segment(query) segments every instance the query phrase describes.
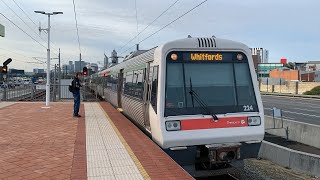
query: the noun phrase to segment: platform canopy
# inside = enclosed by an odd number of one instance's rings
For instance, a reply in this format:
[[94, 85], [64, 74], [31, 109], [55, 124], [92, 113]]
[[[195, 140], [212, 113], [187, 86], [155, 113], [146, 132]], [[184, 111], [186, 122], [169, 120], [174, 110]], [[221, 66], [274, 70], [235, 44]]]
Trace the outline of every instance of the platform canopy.
[[1, 37], [5, 37], [5, 28], [1, 23], [0, 25], [0, 35]]

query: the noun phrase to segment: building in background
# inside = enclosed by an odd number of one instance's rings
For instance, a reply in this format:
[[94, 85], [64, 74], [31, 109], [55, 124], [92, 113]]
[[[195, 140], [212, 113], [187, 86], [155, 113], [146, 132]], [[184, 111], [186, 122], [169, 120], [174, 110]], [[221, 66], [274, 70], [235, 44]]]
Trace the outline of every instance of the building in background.
[[287, 64], [287, 59], [285, 58], [281, 58], [280, 61], [280, 63], [285, 64], [283, 65]]
[[69, 61], [69, 69], [70, 73], [73, 73], [74, 71], [74, 65], [73, 61]]
[[258, 78], [265, 77], [270, 77], [270, 71], [272, 71], [272, 70], [284, 67], [284, 64], [280, 63], [260, 63], [259, 65], [258, 63], [257, 74]]
[[314, 74], [314, 81], [316, 82], [320, 82], [320, 71], [315, 71]]
[[319, 75], [318, 75], [320, 71], [313, 71], [315, 72], [309, 71], [304, 71], [296, 70], [285, 67], [277, 69], [270, 71], [270, 78], [279, 78], [284, 79], [287, 81], [293, 81], [312, 82], [318, 82], [320, 79]]
[[87, 62], [83, 61], [81, 61], [81, 68], [80, 65], [80, 61], [75, 61], [74, 66], [74, 72], [82, 72], [83, 67], [85, 67], [89, 64]]
[[63, 66], [62, 64], [62, 70], [61, 68], [62, 73], [69, 74], [73, 73], [71, 71], [72, 67], [69, 65], [64, 64]]
[[24, 70], [13, 69], [9, 69], [9, 74], [14, 75], [20, 76], [18, 75], [24, 75]]
[[269, 59], [269, 51], [263, 48], [250, 48], [251, 54], [254, 55], [260, 56], [261, 63], [268, 63]]
[[319, 71], [320, 69], [320, 61], [307, 61], [309, 62], [305, 63], [305, 71]]
[[286, 80], [287, 81], [298, 81], [299, 79], [299, 72], [298, 70], [294, 70], [286, 67], [282, 67], [282, 68], [275, 69], [270, 71], [270, 76], [268, 77], [273, 78], [281, 78]]
[[104, 67], [102, 68], [107, 69], [108, 65], [108, 58], [104, 53]]
[[253, 62], [256, 73], [258, 73], [258, 64], [262, 63], [261, 62], [261, 60], [260, 56], [256, 55], [252, 55]]
[[38, 74], [40, 74], [45, 73], [44, 69], [40, 69], [37, 68], [33, 69], [33, 73]]

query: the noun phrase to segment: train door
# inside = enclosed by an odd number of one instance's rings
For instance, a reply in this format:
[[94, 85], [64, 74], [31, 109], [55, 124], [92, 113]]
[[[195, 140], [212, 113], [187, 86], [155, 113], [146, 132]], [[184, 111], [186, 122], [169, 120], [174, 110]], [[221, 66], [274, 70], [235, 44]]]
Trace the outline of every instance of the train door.
[[118, 83], [117, 94], [118, 104], [118, 108], [122, 108], [121, 95], [122, 95], [123, 87], [123, 68], [122, 70], [121, 68], [120, 73], [118, 73]]
[[149, 107], [151, 94], [151, 90], [152, 76], [149, 75], [152, 74], [152, 70], [150, 68], [150, 63], [147, 63], [147, 65], [144, 76], [145, 76], [144, 86], [143, 97], [143, 109], [144, 121], [144, 125], [147, 130], [151, 131], [150, 124], [149, 111]]

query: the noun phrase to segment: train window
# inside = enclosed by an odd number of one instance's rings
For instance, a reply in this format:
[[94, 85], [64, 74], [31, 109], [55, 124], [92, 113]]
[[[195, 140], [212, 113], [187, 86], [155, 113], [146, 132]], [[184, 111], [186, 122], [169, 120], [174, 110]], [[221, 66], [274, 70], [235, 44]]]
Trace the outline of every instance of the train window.
[[157, 114], [157, 96], [158, 80], [158, 66], [154, 66], [153, 68], [152, 81], [151, 99], [151, 104]]
[[125, 77], [123, 81], [124, 83], [124, 94], [128, 95], [132, 95], [133, 93], [133, 72], [131, 71], [132, 72], [127, 72]]
[[235, 75], [236, 79], [236, 83], [238, 98], [238, 104], [241, 105], [256, 105], [256, 102], [255, 95], [252, 83], [249, 69], [248, 64], [241, 63], [241, 64], [234, 65]]
[[119, 75], [111, 75], [111, 81], [110, 79], [111, 83], [111, 88], [113, 91], [117, 91], [118, 76]]
[[[231, 63], [222, 64], [189, 64], [185, 63], [185, 77], [186, 89], [189, 93], [191, 87], [190, 80], [192, 84], [192, 90], [195, 91], [202, 100], [205, 100], [207, 105], [212, 107], [215, 106], [236, 106], [236, 95], [234, 91], [235, 90], [233, 73], [230, 73], [233, 71], [233, 67]], [[200, 107], [199, 103], [194, 102], [192, 105], [192, 96], [188, 93], [187, 99], [188, 102], [187, 107]]]
[[112, 89], [112, 84], [111, 77], [109, 74], [106, 78], [105, 85], [106, 88], [108, 89]]
[[134, 92], [133, 96], [138, 98], [142, 100], [143, 96], [143, 84], [144, 70], [136, 70], [135, 72], [134, 70], [133, 86]]
[[183, 105], [184, 106], [186, 105], [186, 101], [183, 74], [183, 68], [181, 63], [176, 63], [178, 64], [171, 64], [168, 66], [167, 67], [167, 78], [166, 98], [166, 107], [170, 108], [177, 107], [179, 103]]

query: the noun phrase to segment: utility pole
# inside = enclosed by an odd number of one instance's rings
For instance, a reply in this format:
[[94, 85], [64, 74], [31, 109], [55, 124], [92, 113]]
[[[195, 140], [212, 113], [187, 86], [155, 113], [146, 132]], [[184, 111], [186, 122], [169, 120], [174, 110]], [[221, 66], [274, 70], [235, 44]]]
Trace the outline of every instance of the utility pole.
[[56, 97], [56, 73], [57, 67], [56, 63], [54, 67], [53, 82], [53, 101], [55, 101]]
[[46, 92], [46, 107], [49, 107], [50, 97], [50, 27], [51, 29], [50, 22], [50, 17], [51, 15], [64, 14], [61, 12], [57, 12], [47, 13], [43, 11], [35, 11], [33, 12], [43, 14], [48, 16], [48, 28], [45, 29], [41, 29], [41, 27], [39, 27], [39, 31], [41, 32], [43, 30], [47, 31], [48, 36], [48, 40], [47, 57], [47, 75]]
[[61, 98], [61, 66], [60, 62], [61, 58], [60, 51], [60, 47], [59, 50], [59, 57], [57, 58], [59, 58], [58, 73], [58, 89], [59, 87], [58, 95], [59, 101]]
[[79, 66], [79, 72], [81, 72], [82, 66], [81, 67], [81, 62], [82, 58], [81, 57], [81, 52], [80, 55], [80, 66], [79, 64], [80, 68]]

